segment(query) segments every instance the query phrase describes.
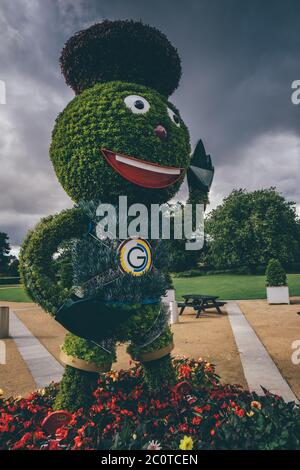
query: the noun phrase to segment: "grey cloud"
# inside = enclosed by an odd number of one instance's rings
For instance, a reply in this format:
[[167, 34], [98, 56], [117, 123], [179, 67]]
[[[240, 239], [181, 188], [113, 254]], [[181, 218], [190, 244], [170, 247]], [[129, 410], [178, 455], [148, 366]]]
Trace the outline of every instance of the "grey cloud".
[[183, 77], [179, 88], [171, 99], [178, 107], [190, 130], [193, 144], [201, 137], [214, 160], [216, 175], [211, 194], [212, 208], [235, 187], [253, 188], [275, 185], [288, 197], [300, 204], [300, 191], [295, 175], [299, 168], [299, 120], [300, 106], [291, 105], [291, 81], [300, 79], [299, 62], [300, 3], [296, 0], [262, 2], [258, 0], [188, 0], [184, 2], [171, 0], [144, 2], [137, 0], [42, 0], [2, 0], [0, 7], [0, 79], [5, 80], [7, 88], [7, 104], [0, 106], [0, 229], [8, 232], [13, 245], [19, 244], [27, 231], [43, 216], [70, 206], [71, 202], [56, 180], [48, 155], [48, 150], [55, 117], [73, 97], [73, 93], [65, 84], [59, 70], [58, 57], [64, 42], [76, 31], [104, 18], [127, 18], [140, 19], [161, 29], [178, 48], [183, 64]]

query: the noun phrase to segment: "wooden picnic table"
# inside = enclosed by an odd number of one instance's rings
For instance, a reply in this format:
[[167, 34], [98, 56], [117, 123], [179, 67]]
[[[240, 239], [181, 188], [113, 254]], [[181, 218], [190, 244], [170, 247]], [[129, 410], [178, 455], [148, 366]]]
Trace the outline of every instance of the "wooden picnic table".
[[187, 294], [182, 296], [184, 298], [184, 302], [178, 304], [181, 308], [179, 315], [182, 315], [186, 307], [190, 307], [194, 309], [197, 313], [196, 318], [199, 318], [201, 312], [208, 308], [215, 308], [219, 314], [222, 314], [220, 307], [226, 303], [224, 302], [218, 301], [219, 297], [210, 295], [191, 294]]

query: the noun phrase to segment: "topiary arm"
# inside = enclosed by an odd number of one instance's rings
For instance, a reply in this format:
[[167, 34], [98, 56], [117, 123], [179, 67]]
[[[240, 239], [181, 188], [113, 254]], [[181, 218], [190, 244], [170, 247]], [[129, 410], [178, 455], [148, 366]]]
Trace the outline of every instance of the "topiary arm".
[[55, 316], [57, 310], [70, 295], [70, 290], [63, 287], [58, 281], [56, 277], [53, 256], [57, 251], [62, 242], [68, 240], [82, 236], [82, 234], [88, 231], [88, 225], [89, 221], [87, 216], [82, 209], [74, 208], [62, 212], [56, 215], [47, 217], [41, 220], [35, 228], [29, 232], [25, 239], [20, 252], [20, 271], [21, 279], [29, 296], [44, 309]]
[[213, 179], [214, 173], [214, 167], [213, 167], [210, 155], [207, 155], [203, 144], [202, 140], [199, 140], [196, 146], [193, 154], [191, 160], [190, 166], [187, 175], [189, 190], [189, 204], [202, 204], [206, 205], [208, 202], [208, 193], [210, 189]]

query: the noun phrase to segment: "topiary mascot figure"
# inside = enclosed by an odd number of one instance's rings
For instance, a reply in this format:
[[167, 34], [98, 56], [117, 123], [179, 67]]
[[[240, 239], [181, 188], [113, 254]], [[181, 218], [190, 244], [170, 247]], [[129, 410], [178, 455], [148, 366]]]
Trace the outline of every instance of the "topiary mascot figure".
[[[28, 295], [69, 330], [61, 350], [61, 359], [66, 365], [55, 407], [72, 411], [88, 404], [100, 372], [108, 371], [115, 360], [115, 346], [117, 342], [128, 342], [131, 356], [142, 363], [145, 379], [153, 389], [175, 381], [170, 355], [173, 345], [166, 308], [159, 302], [170, 283], [166, 272], [167, 254], [160, 240], [148, 242], [144, 238], [123, 240], [112, 237], [104, 241], [97, 233], [98, 209], [100, 204], [112, 204], [116, 209], [117, 229], [122, 228], [122, 211], [119, 206], [119, 196], [127, 196], [127, 204], [141, 203], [145, 205], [166, 203], [176, 194], [187, 173], [191, 198], [196, 202], [206, 201], [213, 174], [211, 161], [200, 141], [191, 160], [189, 132], [176, 108], [167, 98], [177, 87], [181, 74], [180, 60], [176, 50], [162, 33], [154, 28], [134, 21], [104, 21], [74, 35], [65, 45], [60, 59], [63, 75], [77, 95], [58, 116], [53, 132], [50, 155], [58, 180], [75, 203], [74, 208], [43, 219], [27, 236], [23, 244], [20, 257], [21, 274]], [[61, 251], [71, 253], [72, 282], [69, 286], [59, 274], [57, 256]], [[141, 256], [135, 257], [145, 266], [128, 269], [128, 254], [135, 250], [140, 250]]]

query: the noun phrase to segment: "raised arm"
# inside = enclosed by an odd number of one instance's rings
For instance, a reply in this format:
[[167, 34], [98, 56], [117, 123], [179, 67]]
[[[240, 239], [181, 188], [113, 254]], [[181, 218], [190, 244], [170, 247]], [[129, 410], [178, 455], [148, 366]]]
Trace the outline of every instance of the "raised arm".
[[202, 140], [199, 140], [196, 146], [193, 154], [191, 160], [190, 166], [188, 170], [187, 176], [189, 191], [189, 204], [203, 204], [206, 206], [208, 202], [208, 194], [213, 180], [214, 174], [214, 167], [213, 167], [210, 155], [207, 155], [203, 144]]

